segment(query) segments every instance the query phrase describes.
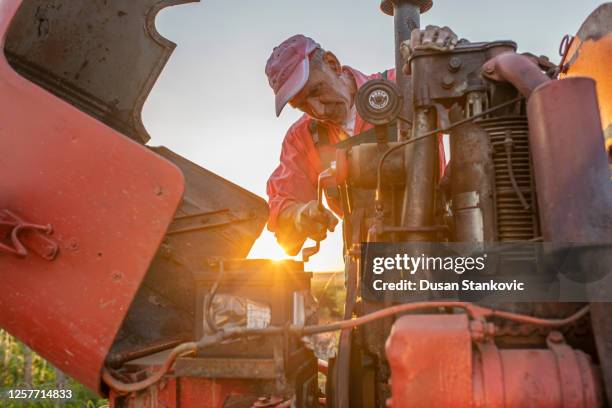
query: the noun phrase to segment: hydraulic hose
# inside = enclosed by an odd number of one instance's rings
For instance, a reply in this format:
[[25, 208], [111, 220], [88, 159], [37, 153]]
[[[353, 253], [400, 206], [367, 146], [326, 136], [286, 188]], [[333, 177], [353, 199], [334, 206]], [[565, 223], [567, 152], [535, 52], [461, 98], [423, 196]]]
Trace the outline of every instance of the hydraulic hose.
[[173, 349], [159, 370], [146, 379], [135, 383], [126, 383], [113, 377], [109, 369], [103, 367], [102, 378], [113, 390], [122, 393], [129, 393], [142, 390], [158, 382], [170, 369], [177, 358], [194, 353], [199, 349], [211, 346], [231, 338], [259, 335], [277, 335], [292, 334], [300, 337], [302, 336], [353, 328], [393, 315], [400, 313], [431, 309], [446, 308], [454, 308], [463, 309], [473, 319], [494, 318], [500, 318], [526, 324], [530, 324], [550, 328], [561, 327], [576, 321], [586, 315], [590, 309], [588, 304], [567, 318], [559, 319], [547, 319], [487, 308], [467, 302], [450, 302], [439, 301], [435, 302], [419, 302], [403, 304], [390, 307], [353, 319], [346, 320], [324, 325], [296, 326], [292, 325], [282, 326], [271, 326], [259, 329], [238, 328], [219, 332], [205, 336], [197, 342], [186, 342]]

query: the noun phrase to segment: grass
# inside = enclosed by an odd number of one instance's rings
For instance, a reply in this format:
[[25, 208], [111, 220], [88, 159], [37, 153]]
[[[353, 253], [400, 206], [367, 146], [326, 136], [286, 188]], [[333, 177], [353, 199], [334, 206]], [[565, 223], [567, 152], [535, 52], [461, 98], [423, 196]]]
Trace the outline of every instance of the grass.
[[[73, 379], [65, 376], [47, 361], [34, 352], [29, 350], [25, 345], [17, 340], [4, 330], [0, 330], [0, 406], [4, 408], [20, 408], [25, 407], [48, 408], [62, 407], [71, 408], [98, 408], [108, 405], [108, 401], [100, 398], [94, 393]], [[72, 390], [72, 399], [63, 401], [43, 399], [36, 400], [8, 399], [7, 390], [25, 389], [46, 390], [61, 389]]]

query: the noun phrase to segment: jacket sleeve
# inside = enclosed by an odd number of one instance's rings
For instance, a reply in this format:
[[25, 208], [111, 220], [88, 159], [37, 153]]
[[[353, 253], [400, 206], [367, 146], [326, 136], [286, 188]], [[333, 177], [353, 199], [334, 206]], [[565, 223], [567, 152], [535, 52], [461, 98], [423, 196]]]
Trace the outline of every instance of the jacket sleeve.
[[304, 203], [317, 199], [316, 183], [320, 165], [320, 160], [310, 134], [305, 125], [289, 130], [283, 143], [278, 167], [274, 170], [267, 183], [267, 193], [269, 198], [270, 214], [268, 224], [268, 230], [278, 232], [278, 216], [286, 207], [294, 203]]

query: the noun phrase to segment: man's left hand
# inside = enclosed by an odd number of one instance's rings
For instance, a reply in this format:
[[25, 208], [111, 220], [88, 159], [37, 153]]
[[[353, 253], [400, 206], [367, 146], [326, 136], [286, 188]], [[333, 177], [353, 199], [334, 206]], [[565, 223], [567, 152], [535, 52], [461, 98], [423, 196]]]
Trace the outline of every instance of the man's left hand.
[[410, 41], [404, 41], [401, 45], [400, 49], [405, 61], [409, 59], [415, 51], [420, 50], [449, 51], [453, 49], [459, 41], [457, 35], [448, 27], [441, 27], [429, 25], [424, 30], [416, 29], [412, 31]]

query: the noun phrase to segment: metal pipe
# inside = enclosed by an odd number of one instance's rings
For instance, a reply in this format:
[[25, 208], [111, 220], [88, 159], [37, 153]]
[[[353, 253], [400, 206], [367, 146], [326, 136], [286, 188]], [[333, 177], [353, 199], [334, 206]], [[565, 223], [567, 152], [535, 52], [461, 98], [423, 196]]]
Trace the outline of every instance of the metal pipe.
[[506, 81], [510, 83], [515, 87], [528, 99], [535, 88], [542, 84], [550, 81], [550, 78], [543, 73], [535, 61], [524, 55], [512, 53], [503, 53], [487, 61], [483, 66], [483, 72], [484, 76], [497, 81]]
[[[396, 82], [399, 88], [403, 98], [403, 102], [400, 115], [411, 120], [413, 116], [412, 90], [411, 79], [408, 75], [404, 74], [402, 69], [404, 62], [400, 50], [402, 42], [410, 40], [412, 31], [416, 29], [420, 28], [420, 2], [412, 0], [392, 0], [393, 7], [395, 42], [395, 54]], [[406, 123], [402, 121], [398, 127], [398, 141], [409, 139], [412, 128], [412, 123]]]
[[[402, 211], [401, 226], [406, 227], [426, 227], [432, 225], [434, 213], [434, 195], [436, 179], [435, 173], [437, 164], [436, 155], [438, 142], [436, 137], [430, 137], [415, 142], [408, 150], [413, 150], [406, 153], [411, 155], [410, 160], [407, 164], [406, 186]], [[414, 137], [427, 133], [435, 127], [430, 109], [417, 109], [415, 114]], [[406, 239], [410, 241], [426, 241], [431, 237], [431, 233], [414, 232], [406, 234]]]

